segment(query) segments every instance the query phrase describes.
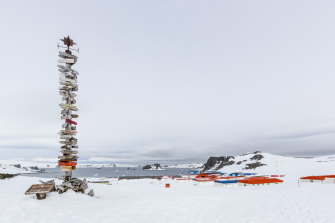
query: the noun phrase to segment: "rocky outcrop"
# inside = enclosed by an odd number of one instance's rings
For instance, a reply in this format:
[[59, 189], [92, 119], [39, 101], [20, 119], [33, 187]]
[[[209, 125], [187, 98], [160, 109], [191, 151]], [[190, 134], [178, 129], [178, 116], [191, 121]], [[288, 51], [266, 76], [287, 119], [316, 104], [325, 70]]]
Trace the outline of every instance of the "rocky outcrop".
[[252, 163], [246, 164], [246, 167], [244, 169], [246, 170], [255, 169], [262, 166], [267, 165], [259, 162], [254, 162], [256, 163]]
[[157, 163], [151, 165], [147, 165], [143, 166], [143, 170], [160, 170], [161, 169], [161, 165]]
[[255, 155], [249, 159], [253, 160], [258, 161], [264, 158], [264, 156], [260, 154], [256, 154], [258, 155]]
[[237, 165], [241, 165], [242, 163], [248, 161], [246, 160], [242, 160], [244, 161], [240, 161], [236, 162]]
[[221, 156], [219, 157], [210, 157], [204, 165], [203, 171], [209, 170], [214, 168], [215, 170], [223, 168], [225, 166], [233, 165], [236, 162], [232, 160], [235, 158], [232, 156]]
[[30, 169], [38, 171], [40, 169], [36, 166], [33, 166], [29, 167]]
[[12, 178], [17, 175], [14, 174], [0, 174], [0, 179], [5, 179]]
[[235, 168], [240, 170], [238, 171], [245, 170], [255, 169], [257, 168], [266, 165], [260, 161], [264, 159], [264, 158], [263, 154], [259, 151], [255, 151], [257, 152], [247, 153], [239, 156], [233, 157], [235, 156], [226, 156], [214, 157], [210, 157], [204, 165], [203, 167], [203, 171], [207, 171], [209, 170], [214, 171], [218, 170], [225, 169], [224, 167], [230, 166], [233, 167], [237, 167]]

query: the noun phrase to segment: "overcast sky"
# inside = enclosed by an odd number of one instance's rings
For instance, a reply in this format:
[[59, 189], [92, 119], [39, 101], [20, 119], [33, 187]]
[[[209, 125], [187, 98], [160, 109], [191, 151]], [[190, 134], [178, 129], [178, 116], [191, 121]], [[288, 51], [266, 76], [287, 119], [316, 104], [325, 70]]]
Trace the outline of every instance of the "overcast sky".
[[57, 46], [60, 38], [70, 34], [80, 49], [79, 60], [73, 68], [80, 72], [78, 99], [79, 114], [78, 125], [79, 154], [82, 158], [96, 160], [105, 157], [117, 161], [172, 159], [204, 160], [211, 155], [233, 155], [257, 150], [285, 155], [314, 155], [335, 153], [335, 1], [286, 0], [276, 1], [262, 0], [217, 1], [175, 0], [61, 1], [22, 1], [2, 1], [0, 9], [1, 47], [0, 101], [0, 141], [1, 159], [26, 158], [55, 158], [59, 155], [58, 132], [61, 127], [58, 87]]

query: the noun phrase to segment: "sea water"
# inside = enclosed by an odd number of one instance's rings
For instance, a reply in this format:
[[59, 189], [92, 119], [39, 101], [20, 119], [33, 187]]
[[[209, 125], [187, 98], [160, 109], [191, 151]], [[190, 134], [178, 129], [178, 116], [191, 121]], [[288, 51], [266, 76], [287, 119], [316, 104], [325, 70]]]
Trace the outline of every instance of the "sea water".
[[[129, 168], [125, 167], [102, 167], [101, 169], [90, 167], [85, 167], [83, 168], [78, 168], [73, 171], [73, 177], [83, 178], [85, 177], [89, 178], [90, 177], [102, 177], [106, 178], [110, 177], [131, 176], [164, 176], [185, 175], [189, 171], [194, 169], [188, 168], [168, 168], [161, 170], [143, 170], [142, 167]], [[46, 168], [44, 172], [33, 173], [25, 174], [20, 174], [26, 176], [48, 178], [58, 178], [63, 176], [64, 172], [59, 168]]]

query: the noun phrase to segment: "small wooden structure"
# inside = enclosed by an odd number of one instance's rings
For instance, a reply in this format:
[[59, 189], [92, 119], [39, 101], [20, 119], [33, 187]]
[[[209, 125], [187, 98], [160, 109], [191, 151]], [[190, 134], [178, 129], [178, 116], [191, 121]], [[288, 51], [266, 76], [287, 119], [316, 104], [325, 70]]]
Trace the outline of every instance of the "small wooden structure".
[[46, 198], [46, 194], [50, 192], [55, 191], [55, 183], [43, 183], [41, 184], [35, 184], [30, 187], [25, 193], [25, 195], [29, 195], [36, 194], [37, 199], [40, 200], [44, 199]]

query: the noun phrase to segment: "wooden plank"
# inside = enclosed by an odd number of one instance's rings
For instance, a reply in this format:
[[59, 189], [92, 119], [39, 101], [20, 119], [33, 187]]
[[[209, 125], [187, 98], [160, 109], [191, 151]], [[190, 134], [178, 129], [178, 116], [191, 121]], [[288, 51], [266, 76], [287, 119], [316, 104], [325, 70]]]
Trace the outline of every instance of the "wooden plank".
[[60, 139], [68, 139], [72, 138], [72, 135], [62, 135], [61, 134]]
[[77, 107], [73, 105], [64, 104], [60, 104], [58, 105], [64, 109], [68, 109], [76, 111], [78, 111]]
[[70, 124], [77, 125], [77, 122], [73, 121], [70, 119], [66, 119], [66, 122]]
[[75, 130], [60, 130], [62, 131], [58, 132], [58, 134], [63, 135], [74, 135], [78, 132]]
[[61, 166], [61, 170], [64, 171], [71, 171], [77, 168], [75, 167], [77, 166]]
[[60, 152], [64, 154], [77, 154], [78, 152], [79, 151], [71, 150], [61, 150]]
[[61, 63], [66, 63], [73, 64], [77, 61], [74, 59], [69, 59], [71, 58], [66, 59], [62, 58], [63, 59], [59, 59], [58, 62]]
[[58, 156], [58, 159], [78, 159], [79, 157], [75, 155], [70, 155], [64, 156], [65, 155], [61, 156]]
[[60, 81], [65, 82], [69, 82], [75, 84], [78, 82], [76, 79], [72, 79], [64, 77], [60, 77], [60, 79], [59, 77]]
[[59, 57], [64, 58], [68, 58], [77, 59], [77, 56], [70, 54], [60, 51], [59, 52]]
[[36, 185], [32, 185], [25, 193], [26, 195], [33, 194], [44, 193], [48, 193], [52, 191], [53, 189], [54, 191], [55, 185], [53, 184], [34, 184]]

